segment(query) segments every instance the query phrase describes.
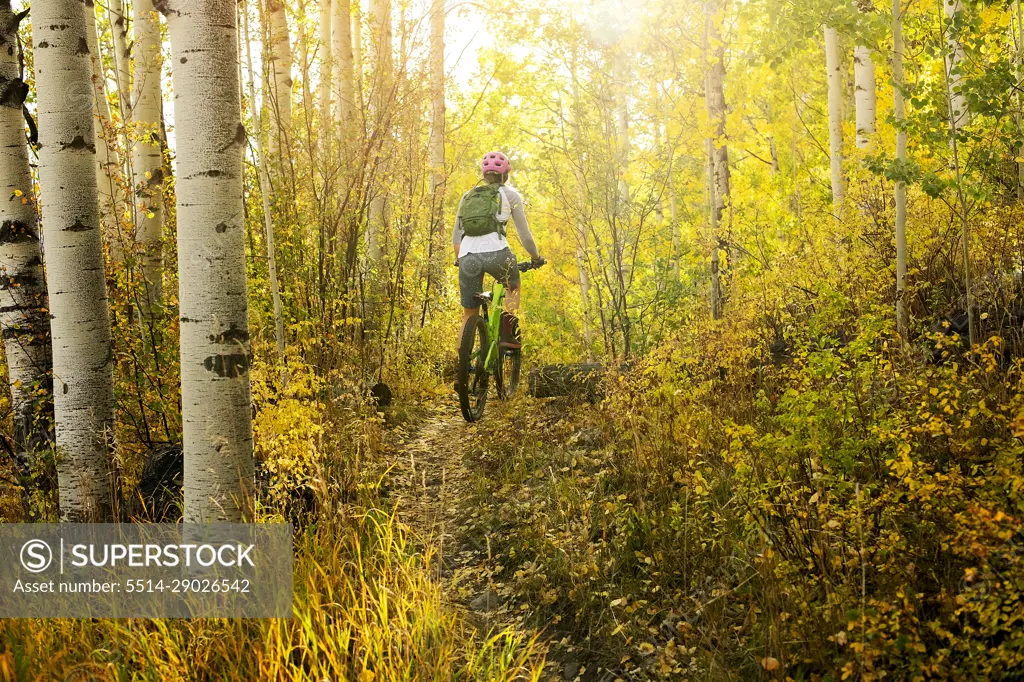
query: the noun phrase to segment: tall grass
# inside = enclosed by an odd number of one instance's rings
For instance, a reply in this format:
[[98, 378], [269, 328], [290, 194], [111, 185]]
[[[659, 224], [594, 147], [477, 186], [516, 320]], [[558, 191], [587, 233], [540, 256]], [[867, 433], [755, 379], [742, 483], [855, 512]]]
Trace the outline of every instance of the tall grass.
[[477, 633], [448, 602], [429, 571], [431, 549], [412, 546], [397, 516], [382, 509], [377, 495], [383, 463], [379, 451], [380, 422], [357, 403], [322, 403], [298, 377], [290, 398], [261, 402], [263, 383], [254, 384], [261, 415], [257, 418], [258, 454], [270, 477], [262, 517], [280, 520], [286, 514], [298, 523], [294, 543], [294, 618], [257, 620], [65, 619], [0, 621], [0, 679], [71, 682], [77, 680], [143, 681], [190, 680], [372, 681], [451, 680], [509, 681], [539, 679], [543, 656], [535, 639], [509, 632]]
[[356, 517], [325, 522], [298, 535], [296, 545], [294, 618], [290, 619], [244, 620], [207, 619], [185, 620], [0, 620], [0, 677], [4, 680], [140, 680], [361, 680], [389, 681], [410, 680], [538, 680], [542, 661], [534, 641], [512, 633], [475, 634], [446, 602], [425, 568], [428, 558], [414, 552], [394, 516], [373, 508]]

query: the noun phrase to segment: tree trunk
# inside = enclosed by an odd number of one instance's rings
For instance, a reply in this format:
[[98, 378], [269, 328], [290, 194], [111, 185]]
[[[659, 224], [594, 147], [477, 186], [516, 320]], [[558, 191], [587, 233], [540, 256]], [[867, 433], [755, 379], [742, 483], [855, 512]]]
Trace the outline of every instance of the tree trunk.
[[362, 11], [358, 2], [350, 5], [350, 12], [352, 16], [351, 27], [353, 60], [356, 118], [360, 128], [361, 134], [365, 134], [364, 111], [363, 63], [362, 24]]
[[[1011, 30], [1015, 35], [1016, 50], [1014, 58], [1016, 87], [1015, 92], [1017, 107], [1016, 121], [1018, 136], [1024, 136], [1024, 99], [1021, 95], [1022, 77], [1024, 73], [1024, 12], [1022, 12], [1021, 0], [1015, 0], [1014, 9], [1014, 21], [1011, 21]], [[1024, 201], [1024, 141], [1018, 146], [1017, 155], [1020, 160], [1017, 161], [1017, 187], [1016, 192], [1018, 201]]]
[[674, 172], [674, 149], [669, 131], [670, 116], [668, 102], [665, 104], [665, 130], [666, 148], [668, 154], [666, 184], [668, 197], [669, 217], [672, 241], [673, 269], [673, 279], [676, 284], [680, 283], [681, 276], [680, 257], [681, 243], [678, 219], [677, 201]]
[[[907, 250], [906, 239], [906, 185], [901, 179], [895, 183], [895, 232], [897, 256], [896, 269], [896, 296], [897, 330], [902, 340], [906, 343], [908, 332], [908, 319], [906, 301]], [[905, 128], [905, 103], [902, 89], [904, 84], [903, 61], [902, 11], [899, 0], [893, 0], [892, 7], [893, 57], [892, 69], [894, 85], [894, 119], [896, 130], [896, 159], [901, 168], [906, 158], [907, 134]]]
[[162, 51], [159, 19], [151, 0], [133, 0], [135, 72], [133, 114], [135, 144], [133, 150], [133, 169], [135, 174], [136, 212], [136, 240], [142, 248], [142, 270], [144, 290], [142, 319], [152, 319], [152, 313], [162, 305], [163, 291], [163, 239], [162, 234], [163, 174], [163, 146], [161, 116], [161, 93]]
[[584, 363], [580, 364], [550, 365], [530, 370], [528, 394], [536, 398], [560, 397], [565, 396], [596, 402], [603, 396], [601, 382], [606, 373], [605, 367], [599, 364]]
[[714, 180], [714, 165], [715, 161], [714, 142], [708, 137], [707, 144], [707, 177], [709, 228], [709, 240], [712, 244], [711, 251], [711, 309], [712, 319], [717, 320], [722, 318], [722, 295], [719, 251], [717, 234], [718, 230], [718, 206], [716, 198], [717, 191]]
[[[714, 320], [720, 319], [722, 312], [722, 298], [719, 249], [717, 233], [725, 203], [717, 197], [719, 193], [717, 166], [718, 157], [715, 140], [709, 137], [706, 141], [706, 185], [708, 201], [708, 238], [711, 250], [711, 315]], [[705, 19], [703, 53], [703, 60], [706, 72], [705, 91], [705, 102], [709, 122], [720, 121], [719, 112], [724, 116], [724, 95], [722, 95], [721, 82], [715, 84], [715, 68], [710, 62], [710, 43], [713, 32], [713, 19], [711, 7], [708, 3], [705, 7]], [[725, 186], [728, 187], [728, 165], [726, 156], [725, 173]]]
[[827, 25], [824, 30], [827, 75], [828, 79], [828, 113], [831, 183], [835, 217], [839, 217], [844, 194], [842, 171], [842, 145], [843, 141], [842, 120], [842, 75], [837, 30]]
[[865, 46], [856, 46], [854, 50], [855, 90], [855, 98], [856, 144], [857, 148], [862, 149], [869, 147], [876, 130], [876, 103], [875, 68], [871, 55], [870, 49]]
[[17, 453], [30, 452], [34, 444], [43, 442], [51, 430], [47, 409], [40, 409], [37, 420], [37, 406], [41, 401], [33, 396], [38, 390], [50, 395], [46, 389], [51, 368], [49, 319], [47, 313], [47, 298], [38, 233], [38, 225], [22, 108], [29, 87], [21, 80], [17, 30], [23, 15], [16, 15], [12, 10], [10, 0], [0, 0], [0, 137], [0, 197], [7, 198], [0, 203], [0, 322], [8, 371], [14, 427], [14, 442]]
[[629, 170], [630, 152], [630, 140], [629, 117], [630, 67], [626, 44], [623, 42], [616, 46], [612, 64], [615, 95], [617, 145], [618, 157], [617, 161], [618, 193], [616, 212], [617, 223], [615, 232], [616, 290], [617, 305], [622, 329], [624, 354], [629, 355], [631, 322], [629, 318], [628, 296], [632, 271], [628, 252], [631, 241], [630, 237], [632, 221], [630, 186], [627, 178]]
[[431, 0], [430, 72], [431, 122], [429, 145], [430, 167], [431, 165], [430, 189], [435, 205], [440, 206], [443, 198], [445, 174], [445, 91], [444, 76], [445, 32], [445, 0]]
[[[257, 133], [254, 137], [258, 153], [257, 165], [260, 184], [262, 208], [264, 217], [265, 233], [267, 249], [268, 275], [270, 282], [275, 325], [275, 337], [282, 382], [287, 387], [288, 379], [283, 317], [283, 310], [278, 279], [273, 216], [271, 208], [271, 185], [268, 164], [261, 135]], [[250, 39], [247, 3], [242, 5], [243, 30], [243, 41], [246, 46], [246, 57], [247, 61], [249, 101], [251, 120], [257, 125], [261, 115], [257, 105], [252, 56], [252, 43]], [[269, 135], [273, 138], [273, 130]]]
[[114, 49], [114, 60], [117, 89], [117, 101], [121, 121], [126, 122], [131, 118], [130, 114], [132, 105], [130, 98], [131, 83], [130, 70], [130, 60], [131, 52], [128, 46], [127, 35], [127, 18], [125, 14], [123, 0], [109, 0], [108, 11]]
[[320, 0], [319, 29], [318, 43], [320, 72], [319, 93], [319, 101], [318, 105], [320, 125], [320, 142], [326, 141], [329, 137], [326, 132], [330, 130], [331, 112], [331, 103], [333, 63], [332, 50], [332, 10], [333, 4], [332, 0]]
[[353, 117], [355, 103], [354, 96], [350, 0], [333, 0], [332, 9], [332, 78], [335, 95], [333, 118], [338, 126], [339, 138], [343, 141], [351, 135], [350, 124]]
[[969, 331], [969, 342], [972, 347], [978, 343], [978, 339], [972, 287], [973, 287], [970, 258], [968, 210], [963, 176], [959, 156], [958, 134], [962, 124], [967, 121], [968, 114], [966, 102], [960, 90], [962, 80], [959, 70], [963, 55], [959, 40], [961, 17], [961, 8], [959, 0], [946, 0], [944, 7], [949, 24], [946, 31], [947, 49], [945, 56], [945, 82], [948, 99], [947, 119], [949, 124], [950, 142], [956, 185], [961, 233], [965, 294]]
[[184, 459], [184, 516], [185, 522], [238, 521], [252, 517], [251, 498], [254, 468], [249, 370], [251, 354], [247, 311], [242, 152], [247, 134], [241, 116], [238, 68], [236, 3], [232, 0], [164, 0], [161, 6], [167, 20], [173, 51], [177, 152], [177, 203], [179, 270], [181, 380]]
[[944, 10], [948, 22], [946, 30], [947, 50], [945, 58], [945, 63], [948, 85], [948, 91], [952, 125], [958, 130], [967, 122], [969, 115], [967, 103], [962, 91], [962, 81], [961, 66], [964, 59], [964, 53], [960, 40], [960, 34], [962, 30], [962, 6], [959, 0], [944, 0]]
[[390, 278], [384, 271], [384, 259], [381, 244], [386, 225], [386, 201], [388, 178], [388, 159], [391, 149], [388, 139], [390, 133], [387, 113], [393, 99], [393, 86], [394, 82], [392, 44], [391, 0], [372, 0], [370, 4], [370, 48], [372, 56], [373, 72], [371, 95], [374, 136], [380, 139], [374, 182], [368, 209], [366, 236], [366, 276], [368, 297], [364, 319], [364, 328], [375, 333], [380, 331], [384, 282]]
[[[377, 136], [384, 136], [388, 135], [386, 113], [391, 102], [394, 79], [393, 71], [391, 13], [391, 0], [372, 0], [370, 5], [371, 47], [373, 54], [374, 73], [373, 86], [373, 114]], [[382, 257], [380, 243], [385, 224], [385, 168], [390, 146], [385, 141], [381, 142], [381, 157], [378, 161], [377, 176], [377, 187], [370, 202], [367, 231], [367, 259], [370, 270], [379, 274]]]
[[431, 120], [429, 143], [429, 189], [431, 197], [431, 214], [428, 239], [428, 256], [426, 266], [426, 285], [420, 326], [425, 324], [430, 299], [443, 280], [443, 265], [448, 253], [443, 244], [444, 226], [444, 201], [446, 189], [445, 156], [445, 85], [444, 81], [445, 29], [445, 0], [432, 0], [430, 22], [429, 70], [430, 74]]
[[280, 0], [267, 0], [266, 8], [269, 22], [269, 49], [268, 80], [272, 87], [265, 87], [265, 91], [271, 95], [267, 98], [268, 107], [271, 113], [268, 141], [269, 153], [274, 162], [273, 166], [279, 169], [283, 167], [281, 155], [290, 156], [290, 134], [292, 122], [292, 66], [293, 58], [284, 1]]
[[731, 194], [731, 179], [728, 156], [726, 121], [727, 105], [724, 93], [725, 65], [725, 45], [719, 32], [719, 28], [711, 11], [711, 6], [707, 5], [706, 14], [709, 57], [706, 100], [709, 119], [714, 124], [713, 155], [713, 167], [715, 191], [716, 222], [721, 226], [726, 208], [730, 206]]
[[88, 91], [92, 69], [88, 52], [86, 8], [80, 0], [36, 0], [32, 6], [40, 140], [39, 167], [52, 335], [56, 431], [61, 514], [68, 521], [111, 520], [113, 479], [111, 455], [114, 415], [111, 331], [108, 311], [97, 200], [92, 97], [84, 96], [69, 100], [68, 93]]
[[93, 0], [85, 0], [86, 39], [91, 63], [92, 105], [94, 116], [94, 142], [96, 149], [96, 176], [103, 241], [107, 244], [112, 265], [123, 262], [124, 236], [120, 228], [119, 217], [123, 212], [127, 202], [123, 188], [123, 174], [117, 138], [113, 131], [105, 86], [106, 82], [98, 43]]

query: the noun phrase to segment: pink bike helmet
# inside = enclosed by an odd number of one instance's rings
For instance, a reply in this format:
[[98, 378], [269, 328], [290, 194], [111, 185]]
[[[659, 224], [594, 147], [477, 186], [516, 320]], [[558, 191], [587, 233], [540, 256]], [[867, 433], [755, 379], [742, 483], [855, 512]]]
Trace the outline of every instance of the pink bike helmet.
[[507, 157], [502, 152], [489, 152], [484, 157], [482, 161], [481, 168], [483, 173], [498, 173], [502, 174], [510, 172], [511, 165]]

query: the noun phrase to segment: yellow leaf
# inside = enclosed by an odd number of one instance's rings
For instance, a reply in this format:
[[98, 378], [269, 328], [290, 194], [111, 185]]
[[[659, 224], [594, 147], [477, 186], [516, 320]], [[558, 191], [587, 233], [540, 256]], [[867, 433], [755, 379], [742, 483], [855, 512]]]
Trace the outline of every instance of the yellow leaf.
[[358, 681], [361, 682], [372, 682], [376, 676], [374, 672], [368, 670], [364, 670], [359, 674]]
[[779, 668], [779, 661], [773, 657], [766, 657], [762, 658], [760, 662], [763, 668], [768, 671], [773, 671]]
[[643, 642], [645, 643], [640, 644], [638, 648], [641, 654], [646, 656], [652, 654], [655, 649], [653, 645], [647, 642]]
[[24, 194], [23, 193], [20, 189], [15, 189], [14, 192], [14, 196], [19, 197], [20, 197]]

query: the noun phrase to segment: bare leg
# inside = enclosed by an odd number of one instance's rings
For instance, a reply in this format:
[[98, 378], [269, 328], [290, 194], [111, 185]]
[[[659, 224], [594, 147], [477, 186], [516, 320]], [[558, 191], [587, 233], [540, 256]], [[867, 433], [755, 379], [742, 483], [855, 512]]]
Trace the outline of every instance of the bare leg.
[[475, 308], [464, 308], [463, 311], [464, 312], [462, 324], [460, 331], [460, 338], [461, 340], [462, 333], [468, 321], [473, 315], [478, 313], [480, 309], [477, 307]]

